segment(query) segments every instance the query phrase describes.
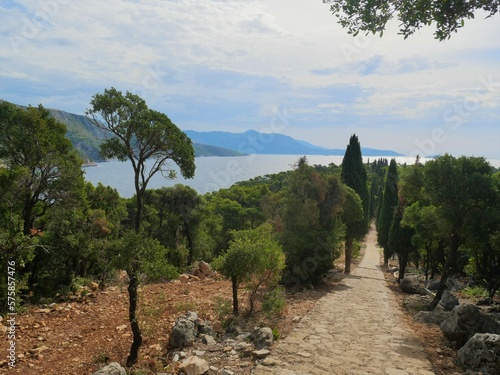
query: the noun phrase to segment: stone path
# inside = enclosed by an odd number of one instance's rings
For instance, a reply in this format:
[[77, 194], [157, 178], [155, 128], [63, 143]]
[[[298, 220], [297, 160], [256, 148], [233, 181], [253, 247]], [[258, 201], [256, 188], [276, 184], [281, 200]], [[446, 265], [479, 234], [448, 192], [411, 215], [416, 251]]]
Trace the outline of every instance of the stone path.
[[376, 244], [376, 231], [371, 228], [364, 257], [358, 267], [331, 293], [320, 299], [308, 315], [304, 317], [287, 338], [274, 345], [271, 355], [255, 368], [254, 375], [379, 375], [434, 375], [433, 368], [415, 334], [405, 322], [403, 313], [399, 308], [396, 300], [387, 285], [379, 265], [380, 254]]

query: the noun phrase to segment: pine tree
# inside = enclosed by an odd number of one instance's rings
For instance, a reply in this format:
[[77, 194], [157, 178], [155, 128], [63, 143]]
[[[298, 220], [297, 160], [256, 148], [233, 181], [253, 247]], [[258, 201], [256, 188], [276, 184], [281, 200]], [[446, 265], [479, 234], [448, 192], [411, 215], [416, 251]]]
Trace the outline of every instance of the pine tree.
[[377, 220], [378, 242], [380, 246], [384, 247], [384, 263], [386, 263], [392, 254], [388, 245], [389, 232], [394, 215], [394, 211], [398, 204], [398, 188], [397, 183], [398, 179], [397, 164], [394, 158], [391, 160], [385, 181], [385, 185], [379, 214]]
[[368, 231], [368, 227], [370, 216], [370, 197], [368, 189], [366, 168], [363, 163], [360, 144], [357, 136], [354, 133], [351, 137], [344, 156], [342, 164], [341, 178], [345, 184], [353, 189], [358, 194], [362, 201], [363, 211], [364, 215], [365, 233]]

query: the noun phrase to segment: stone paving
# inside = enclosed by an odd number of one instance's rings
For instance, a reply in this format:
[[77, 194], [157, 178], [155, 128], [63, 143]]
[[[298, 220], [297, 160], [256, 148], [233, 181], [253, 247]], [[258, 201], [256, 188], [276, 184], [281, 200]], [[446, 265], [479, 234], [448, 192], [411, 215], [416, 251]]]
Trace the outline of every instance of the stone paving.
[[380, 254], [376, 244], [376, 231], [372, 228], [367, 238], [365, 255], [358, 267], [331, 293], [321, 298], [307, 316], [303, 317], [288, 337], [276, 344], [272, 349], [272, 354], [253, 370], [255, 375], [379, 375], [434, 375], [433, 368], [415, 334], [407, 324], [394, 296], [386, 284], [383, 273], [379, 265]]

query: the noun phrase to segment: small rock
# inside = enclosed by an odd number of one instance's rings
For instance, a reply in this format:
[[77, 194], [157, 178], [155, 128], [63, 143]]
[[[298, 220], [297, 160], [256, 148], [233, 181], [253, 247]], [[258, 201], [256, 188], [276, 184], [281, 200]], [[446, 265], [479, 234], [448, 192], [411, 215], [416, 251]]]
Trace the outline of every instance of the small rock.
[[234, 372], [228, 369], [223, 369], [221, 373], [221, 375], [234, 375]]
[[99, 284], [95, 282], [89, 282], [87, 286], [88, 286], [88, 287], [91, 291], [95, 291], [99, 288]]
[[115, 329], [119, 331], [121, 331], [127, 329], [127, 325], [126, 324], [122, 324], [124, 325], [117, 326]]
[[255, 328], [250, 336], [250, 340], [253, 342], [254, 346], [257, 350], [263, 349], [272, 345], [274, 341], [274, 340], [273, 334], [271, 328], [267, 327], [262, 327], [264, 328]]
[[262, 365], [267, 366], [278, 366], [282, 365], [283, 362], [275, 358], [271, 357], [266, 357], [261, 363]]
[[267, 357], [270, 353], [270, 351], [266, 349], [262, 349], [260, 350], [256, 350], [252, 352], [252, 355], [257, 359], [263, 359]]
[[306, 352], [298, 352], [297, 355], [298, 355], [305, 358], [310, 358], [311, 356], [311, 354]]
[[93, 374], [94, 375], [126, 375], [126, 372], [124, 368], [120, 366], [117, 362], [113, 362], [108, 365], [102, 368]]
[[186, 374], [187, 375], [200, 375], [205, 374], [208, 370], [209, 372], [209, 367], [208, 363], [204, 360], [196, 356], [192, 356], [187, 359], [180, 365], [179, 369], [183, 370]]
[[184, 284], [188, 282], [189, 280], [189, 275], [187, 274], [181, 274], [178, 278], [179, 281]]
[[215, 339], [210, 335], [205, 335], [203, 336], [202, 337], [202, 343], [206, 344], [207, 345], [215, 345], [216, 343]]

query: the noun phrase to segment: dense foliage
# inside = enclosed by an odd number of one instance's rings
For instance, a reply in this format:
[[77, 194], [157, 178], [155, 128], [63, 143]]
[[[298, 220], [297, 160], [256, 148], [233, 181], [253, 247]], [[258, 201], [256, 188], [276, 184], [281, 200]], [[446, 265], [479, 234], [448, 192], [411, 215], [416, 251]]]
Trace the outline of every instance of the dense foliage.
[[399, 192], [398, 199], [392, 218], [387, 244], [388, 252], [397, 252], [400, 263], [400, 277], [404, 276], [405, 267], [411, 260], [416, 267], [423, 265], [426, 278], [433, 278], [440, 274], [441, 285], [431, 307], [438, 303], [446, 287], [447, 278], [453, 275], [468, 275], [488, 289], [491, 298], [500, 287], [500, 248], [498, 244], [498, 235], [500, 231], [500, 188], [494, 170], [484, 158], [464, 156], [457, 158], [447, 154], [427, 162], [424, 166], [418, 162], [410, 166], [400, 166], [401, 177], [398, 184]]
[[[429, 278], [443, 276], [443, 280], [454, 274], [470, 275], [493, 296], [500, 286], [500, 174], [482, 158], [441, 156], [424, 164], [398, 165], [383, 158], [362, 164], [358, 138], [352, 137], [342, 166], [310, 166], [305, 157], [299, 159], [293, 170], [259, 177], [202, 196], [187, 186], [179, 185], [153, 190], [147, 190], [148, 175], [140, 162], [145, 161], [141, 147], [156, 144], [145, 142], [147, 137], [157, 137], [158, 126], [176, 138], [166, 150], [161, 144], [160, 152], [173, 152], [185, 139], [166, 117], [150, 113], [144, 103], [136, 97], [111, 91], [106, 107], [118, 104], [117, 112], [107, 119], [124, 120], [117, 139], [104, 144], [105, 151], [130, 160], [137, 168], [136, 195], [129, 199], [121, 198], [116, 190], [99, 184], [95, 186], [84, 182], [81, 163], [65, 136], [65, 126], [49, 117], [43, 108], [22, 108], [5, 104], [0, 104], [0, 221], [0, 258], [4, 265], [12, 261], [16, 262], [17, 303], [59, 300], [83, 292], [82, 285], [94, 280], [103, 287], [114, 279], [118, 270], [127, 270], [132, 280], [160, 281], [174, 278], [200, 260], [211, 262], [233, 281], [235, 311], [243, 307], [249, 312], [268, 305], [275, 297], [265, 293], [279, 281], [289, 288], [300, 289], [320, 281], [344, 250], [346, 259], [345, 272], [349, 272], [353, 248], [366, 232], [368, 218], [385, 216], [388, 221], [386, 246], [390, 254], [397, 253], [400, 263], [400, 278], [411, 263]], [[194, 172], [191, 145], [187, 142], [180, 156], [184, 157], [186, 177]], [[245, 287], [249, 292], [246, 304], [238, 305], [238, 289]], [[4, 282], [0, 296], [0, 309], [5, 313], [8, 307]], [[135, 110], [148, 113], [137, 122], [130, 117]], [[128, 139], [127, 122], [131, 133], [140, 124], [141, 129]], [[129, 148], [115, 142], [120, 140], [130, 142]], [[2, 277], [6, 280], [8, 267], [2, 267]]]
[[466, 19], [473, 19], [476, 13], [483, 13], [487, 18], [497, 14], [500, 3], [498, 0], [485, 0], [479, 1], [471, 0], [429, 1], [371, 0], [367, 1], [351, 0], [323, 0], [323, 2], [331, 5], [330, 10], [337, 16], [342, 27], [347, 28], [349, 33], [356, 35], [361, 31], [383, 34], [387, 24], [391, 19], [396, 18], [399, 22], [400, 28], [399, 33], [406, 38], [425, 26], [435, 24], [436, 30], [434, 34], [436, 39], [443, 40], [449, 38], [453, 32], [457, 32], [459, 28], [463, 27]]

